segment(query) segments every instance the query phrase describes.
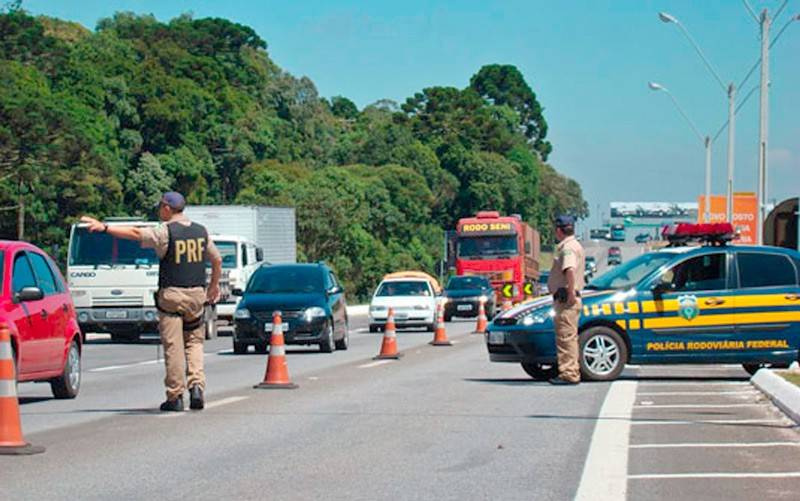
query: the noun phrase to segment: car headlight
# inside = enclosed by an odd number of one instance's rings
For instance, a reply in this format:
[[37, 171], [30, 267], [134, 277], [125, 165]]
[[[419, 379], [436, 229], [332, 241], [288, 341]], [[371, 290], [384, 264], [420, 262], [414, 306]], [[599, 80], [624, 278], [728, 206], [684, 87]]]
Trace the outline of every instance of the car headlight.
[[304, 319], [308, 322], [316, 318], [323, 317], [327, 316], [325, 310], [320, 307], [311, 307], [306, 309], [304, 315]]
[[78, 297], [82, 297], [86, 295], [87, 293], [87, 291], [81, 290], [74, 290], [70, 291], [72, 296], [77, 298]]
[[251, 316], [250, 311], [246, 308], [239, 308], [235, 310], [234, 314], [234, 318], [236, 319], [243, 320], [251, 318]]
[[521, 319], [518, 323], [525, 326], [537, 325], [546, 323], [549, 320], [554, 317], [555, 312], [552, 308], [548, 311], [539, 311], [533, 312], [527, 315]]

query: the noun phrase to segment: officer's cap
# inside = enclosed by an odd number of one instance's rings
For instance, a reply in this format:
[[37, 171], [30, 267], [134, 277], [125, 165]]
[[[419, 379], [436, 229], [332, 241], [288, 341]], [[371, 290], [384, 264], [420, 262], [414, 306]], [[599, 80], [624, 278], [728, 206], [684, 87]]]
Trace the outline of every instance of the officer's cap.
[[570, 227], [574, 226], [575, 222], [575, 218], [573, 216], [565, 214], [560, 214], [555, 219], [555, 226], [561, 228]]
[[156, 205], [159, 206], [163, 204], [168, 206], [174, 210], [178, 211], [183, 210], [186, 204], [185, 197], [184, 199], [183, 195], [177, 192], [167, 192], [163, 194], [160, 200]]

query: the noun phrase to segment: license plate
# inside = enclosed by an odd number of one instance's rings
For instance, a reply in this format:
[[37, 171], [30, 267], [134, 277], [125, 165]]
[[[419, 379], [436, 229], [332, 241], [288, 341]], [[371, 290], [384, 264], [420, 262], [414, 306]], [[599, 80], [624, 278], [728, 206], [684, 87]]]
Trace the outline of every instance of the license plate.
[[[266, 323], [265, 326], [265, 332], [272, 332], [273, 330], [273, 324], [271, 323]], [[282, 330], [282, 332], [286, 332], [289, 328], [289, 324], [285, 322], [281, 324]]]
[[457, 307], [457, 311], [472, 311], [473, 307], [469, 304], [464, 304], [466, 305], [458, 305]]
[[395, 318], [398, 319], [407, 320], [408, 318], [408, 313], [397, 313], [396, 315], [395, 313]]
[[107, 319], [124, 319], [128, 318], [128, 312], [126, 311], [107, 311], [105, 315]]
[[488, 340], [489, 344], [500, 345], [504, 344], [504, 333], [502, 332], [489, 332], [489, 335]]

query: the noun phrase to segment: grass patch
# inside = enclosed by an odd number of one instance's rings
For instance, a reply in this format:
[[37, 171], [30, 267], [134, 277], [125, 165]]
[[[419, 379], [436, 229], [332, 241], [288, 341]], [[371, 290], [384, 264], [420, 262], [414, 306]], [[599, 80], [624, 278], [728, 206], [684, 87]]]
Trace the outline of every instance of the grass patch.
[[778, 374], [786, 380], [793, 384], [797, 386], [800, 386], [800, 374], [791, 372], [779, 372]]

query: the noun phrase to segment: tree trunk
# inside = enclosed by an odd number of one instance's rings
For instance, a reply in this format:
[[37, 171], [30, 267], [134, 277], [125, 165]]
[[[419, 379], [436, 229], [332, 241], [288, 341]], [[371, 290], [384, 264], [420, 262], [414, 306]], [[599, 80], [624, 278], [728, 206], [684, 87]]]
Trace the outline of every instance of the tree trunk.
[[25, 222], [25, 203], [23, 193], [23, 182], [20, 178], [18, 186], [18, 209], [17, 232], [17, 240], [24, 240]]

